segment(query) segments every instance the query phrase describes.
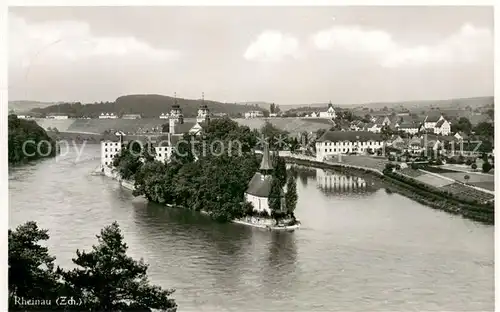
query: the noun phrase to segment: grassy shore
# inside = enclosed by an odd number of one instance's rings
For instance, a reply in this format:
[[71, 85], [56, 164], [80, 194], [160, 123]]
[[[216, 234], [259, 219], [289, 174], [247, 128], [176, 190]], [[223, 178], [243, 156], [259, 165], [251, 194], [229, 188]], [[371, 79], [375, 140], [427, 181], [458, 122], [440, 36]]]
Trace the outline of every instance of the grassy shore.
[[454, 197], [452, 193], [443, 191], [424, 183], [412, 183], [413, 179], [396, 173], [390, 174], [382, 174], [379, 169], [357, 166], [345, 163], [327, 163], [311, 160], [292, 158], [294, 157], [285, 157], [287, 162], [305, 166], [309, 166], [324, 169], [333, 169], [339, 172], [351, 173], [354, 172], [365, 174], [371, 174], [388, 184], [390, 190], [412, 199], [418, 202], [435, 209], [439, 209], [454, 214], [461, 215], [466, 218], [486, 224], [494, 225], [494, 206], [493, 202], [486, 204], [481, 203], [474, 199], [469, 202], [465, 202], [462, 200]]

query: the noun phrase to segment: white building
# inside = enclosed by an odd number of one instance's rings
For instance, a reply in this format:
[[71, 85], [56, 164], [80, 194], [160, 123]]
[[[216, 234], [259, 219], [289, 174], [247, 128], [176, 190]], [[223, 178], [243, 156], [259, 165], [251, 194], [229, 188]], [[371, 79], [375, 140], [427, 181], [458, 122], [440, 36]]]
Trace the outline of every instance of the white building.
[[[273, 178], [272, 173], [272, 163], [267, 145], [265, 145], [264, 148], [262, 159], [259, 171], [255, 173], [255, 174], [249, 183], [249, 185], [245, 193], [245, 200], [253, 204], [254, 211], [261, 212], [267, 212], [268, 215], [271, 216], [271, 210], [269, 207], [268, 199], [270, 192]], [[282, 206], [282, 210], [284, 207], [284, 198], [282, 193], [282, 200], [281, 202]]]
[[249, 118], [262, 118], [264, 115], [262, 111], [249, 111], [244, 114], [244, 117], [248, 119]]
[[46, 116], [46, 119], [52, 119], [61, 120], [68, 119], [69, 117], [68, 115], [60, 114], [50, 114]]
[[380, 134], [364, 131], [326, 131], [316, 142], [316, 156], [318, 161], [322, 161], [326, 158], [336, 155], [350, 153], [366, 153], [369, 149], [375, 151], [383, 147], [384, 143]]
[[405, 123], [403, 122], [398, 128], [399, 131], [402, 131], [406, 133], [413, 134], [417, 134], [419, 130], [419, 125], [412, 123]]
[[143, 117], [139, 114], [124, 114], [123, 116], [122, 114], [122, 119], [140, 119]]
[[327, 111], [323, 112], [320, 112], [319, 115], [320, 118], [324, 118], [335, 119], [336, 117], [336, 113], [331, 102], [328, 105]]
[[437, 134], [445, 136], [449, 135], [451, 132], [451, 125], [447, 120], [443, 119], [442, 119], [436, 123], [434, 133]]
[[366, 130], [369, 132], [376, 133], [380, 133], [382, 129], [383, 126], [379, 124], [377, 124], [371, 123], [373, 124], [369, 124], [366, 126]]
[[99, 119], [117, 119], [117, 116], [113, 113], [102, 113], [99, 115]]
[[170, 115], [167, 113], [160, 113], [162, 114], [158, 117], [161, 119], [169, 119]]
[[115, 155], [119, 154], [122, 148], [122, 144], [121, 141], [102, 141], [101, 144], [101, 165], [104, 166], [112, 166]]

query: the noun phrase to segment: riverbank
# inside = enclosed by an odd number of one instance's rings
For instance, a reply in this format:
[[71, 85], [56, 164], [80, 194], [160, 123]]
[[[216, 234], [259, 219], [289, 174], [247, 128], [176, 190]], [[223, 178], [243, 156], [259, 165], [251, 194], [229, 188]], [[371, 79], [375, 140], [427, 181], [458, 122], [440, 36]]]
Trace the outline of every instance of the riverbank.
[[[230, 222], [263, 229], [277, 231], [293, 231], [300, 228], [300, 221], [296, 224], [292, 225], [286, 225], [282, 223], [276, 224], [275, 220], [270, 218], [265, 218], [245, 217], [243, 218], [235, 219], [230, 221]], [[122, 179], [117, 172], [114, 172], [111, 168], [104, 166], [99, 166], [94, 173], [110, 178], [119, 182], [122, 187], [131, 191], [135, 190], [134, 182]], [[164, 204], [168, 207], [171, 207], [183, 209], [187, 209], [184, 207], [175, 206], [170, 204]], [[206, 215], [210, 215], [210, 213], [202, 210], [199, 212]]]
[[355, 172], [365, 174], [370, 174], [386, 182], [391, 186], [390, 191], [395, 192], [432, 208], [441, 210], [453, 214], [457, 214], [469, 219], [490, 225], [494, 225], [494, 204], [479, 204], [465, 203], [452, 197], [448, 196], [443, 192], [426, 185], [414, 183], [410, 183], [411, 179], [400, 178], [397, 173], [385, 174], [378, 169], [341, 163], [325, 162], [317, 161], [311, 157], [306, 158], [306, 156], [294, 157], [293, 153], [282, 157], [284, 157], [286, 162], [304, 166], [309, 166], [322, 169], [333, 170], [340, 172]]

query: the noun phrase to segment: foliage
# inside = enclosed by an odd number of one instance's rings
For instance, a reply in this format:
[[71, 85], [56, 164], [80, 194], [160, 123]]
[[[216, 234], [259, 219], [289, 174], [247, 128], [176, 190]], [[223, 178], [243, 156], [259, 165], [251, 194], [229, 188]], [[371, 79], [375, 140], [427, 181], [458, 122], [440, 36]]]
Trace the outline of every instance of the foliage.
[[77, 256], [73, 261], [78, 267], [70, 271], [61, 272], [64, 280], [91, 310], [106, 311], [114, 311], [124, 309], [133, 303], [135, 308], [151, 308], [172, 311], [176, 311], [176, 304], [174, 300], [168, 297], [173, 293], [173, 290], [164, 290], [157, 286], [151, 286], [147, 277], [148, 266], [141, 260], [137, 261], [126, 255], [128, 246], [123, 242], [124, 238], [117, 223], [113, 224], [103, 229], [98, 237], [98, 244], [89, 252], [77, 250]]
[[471, 178], [470, 177], [469, 175], [464, 175], [464, 180], [467, 181]]
[[484, 173], [488, 173], [492, 168], [492, 165], [488, 162], [484, 162], [482, 166], [482, 170]]
[[140, 151], [133, 151], [133, 146], [138, 144], [129, 144], [128, 148], [122, 148], [120, 153], [116, 154], [113, 160], [113, 165], [116, 169], [121, 177], [126, 180], [132, 180], [142, 165], [140, 158]]
[[[264, 125], [261, 127], [260, 132], [262, 136], [266, 139], [269, 144], [270, 149], [275, 150], [281, 150], [284, 148], [284, 144], [288, 139], [288, 132], [279, 129], [269, 122], [267, 120]], [[259, 147], [262, 148], [264, 147]]]
[[455, 133], [456, 132], [463, 132], [468, 135], [470, 135], [472, 130], [472, 125], [470, 121], [466, 118], [465, 117], [461, 117], [458, 121], [457, 123], [453, 123], [451, 126], [451, 131]]
[[14, 164], [37, 159], [56, 156], [57, 152], [56, 142], [48, 136], [45, 130], [32, 120], [18, 119], [16, 115], [12, 114], [8, 116], [8, 160], [9, 164]]
[[287, 213], [292, 216], [294, 215], [294, 211], [296, 207], [298, 198], [297, 190], [296, 179], [293, 173], [291, 175], [290, 173], [287, 181], [285, 197], [285, 205]]
[[[93, 117], [97, 117], [103, 112], [113, 112], [119, 116], [123, 114], [140, 114], [145, 118], [157, 118], [160, 114], [170, 112], [175, 101], [173, 97], [149, 94], [151, 95], [128, 95], [119, 97], [113, 102], [105, 102], [85, 104], [78, 103], [66, 103], [53, 105], [42, 108], [36, 108], [31, 111], [44, 115], [58, 112], [67, 114], [71, 117], [81, 117], [86, 116]], [[249, 111], [255, 110], [255, 106], [232, 103], [224, 103], [205, 100], [211, 111], [225, 113], [231, 116], [237, 116]], [[201, 99], [194, 100], [177, 98], [177, 104], [182, 107], [184, 117], [195, 117], [201, 104]]]
[[475, 128], [474, 126], [474, 131], [476, 135], [483, 137], [493, 137], [494, 135], [494, 124], [490, 122], [480, 122]]
[[282, 210], [282, 190], [280, 182], [278, 179], [272, 179], [271, 183], [271, 187], [268, 199], [269, 207], [269, 208], [273, 213], [278, 212]]
[[49, 255], [47, 246], [46, 248], [39, 243], [49, 240], [48, 230], [39, 229], [35, 222], [28, 222], [19, 226], [13, 231], [9, 229], [8, 234], [8, 241], [9, 251], [8, 255], [9, 289], [9, 298], [17, 297], [47, 299], [55, 299], [59, 290], [60, 286], [56, 272], [54, 269], [54, 262], [55, 258]]
[[174, 157], [172, 161], [165, 165], [156, 161], [145, 163], [135, 175], [135, 196], [144, 195], [148, 200], [164, 204], [170, 204], [196, 210], [203, 210], [209, 213], [214, 219], [222, 222], [243, 216], [249, 207], [245, 203], [244, 194], [252, 177], [259, 168], [259, 156], [252, 152], [251, 148], [255, 145], [256, 140], [255, 133], [250, 131], [248, 127], [242, 127], [230, 119], [223, 118], [210, 123], [204, 134], [204, 142], [208, 145], [215, 141], [223, 141], [227, 147], [229, 141], [236, 140], [244, 143], [240, 153], [223, 154], [219, 156], [199, 153], [199, 144], [194, 147], [198, 157], [198, 161], [193, 161]]
[[[50, 256], [47, 248], [40, 243], [49, 239], [48, 231], [39, 229], [36, 223], [31, 221], [9, 231], [9, 310], [19, 309], [15, 304], [15, 297], [32, 298], [50, 300], [54, 303], [59, 296], [72, 296], [82, 301], [78, 309], [84, 311], [150, 311], [154, 309], [174, 312], [177, 308], [175, 300], [170, 297], [174, 290], [164, 290], [157, 286], [150, 285], [147, 276], [147, 266], [142, 260], [136, 261], [126, 255], [127, 247], [123, 241], [123, 237], [116, 222], [102, 230], [99, 238], [99, 244], [89, 252], [76, 251], [77, 256], [73, 261], [78, 267], [72, 270], [67, 271], [60, 268], [54, 269], [54, 263], [55, 257]], [[51, 310], [65, 310], [54, 305]]]
[[475, 170], [477, 169], [477, 164], [475, 163], [474, 162], [471, 166], [472, 169]]
[[287, 182], [287, 175], [286, 164], [285, 160], [281, 157], [277, 155], [276, 155], [272, 157], [274, 171], [273, 169], [273, 178], [278, 180], [280, 184], [280, 187], [283, 188]]

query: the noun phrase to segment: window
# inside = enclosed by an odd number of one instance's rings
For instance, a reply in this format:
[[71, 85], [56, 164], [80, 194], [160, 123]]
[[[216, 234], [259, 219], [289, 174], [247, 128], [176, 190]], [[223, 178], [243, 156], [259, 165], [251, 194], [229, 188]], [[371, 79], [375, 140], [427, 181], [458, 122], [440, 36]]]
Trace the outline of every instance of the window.
[[330, 147], [330, 152], [332, 152], [332, 149]]
[[109, 145], [107, 144], [109, 143], [105, 143], [105, 146]]
[[105, 165], [108, 165], [108, 162], [105, 162]]
[[160, 157], [163, 155], [160, 153], [157, 155]]

